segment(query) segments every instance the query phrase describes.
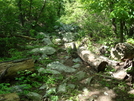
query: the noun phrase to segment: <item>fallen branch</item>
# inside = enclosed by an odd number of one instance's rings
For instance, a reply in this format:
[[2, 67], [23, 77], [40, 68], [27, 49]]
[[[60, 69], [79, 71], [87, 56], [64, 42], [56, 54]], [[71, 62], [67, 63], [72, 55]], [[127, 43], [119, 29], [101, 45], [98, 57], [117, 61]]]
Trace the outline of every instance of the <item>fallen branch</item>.
[[0, 62], [0, 82], [1, 82], [3, 78], [14, 78], [17, 74], [18, 70], [19, 71], [27, 70], [34, 71], [34, 67], [33, 69], [34, 65], [34, 60], [30, 58], [26, 58], [26, 59], [13, 60], [13, 61]]
[[18, 34], [19, 35], [15, 34], [14, 36], [24, 38], [30, 40], [38, 40], [35, 38], [33, 38], [29, 36], [20, 35]]
[[90, 51], [86, 49], [86, 48], [82, 46], [83, 47], [79, 47], [77, 50], [78, 55], [80, 56], [82, 60], [86, 62], [91, 66], [97, 70], [99, 72], [100, 71], [104, 71], [107, 65], [108, 65], [113, 67], [117, 65], [118, 61], [110, 60], [109, 58], [102, 56], [97, 55]]

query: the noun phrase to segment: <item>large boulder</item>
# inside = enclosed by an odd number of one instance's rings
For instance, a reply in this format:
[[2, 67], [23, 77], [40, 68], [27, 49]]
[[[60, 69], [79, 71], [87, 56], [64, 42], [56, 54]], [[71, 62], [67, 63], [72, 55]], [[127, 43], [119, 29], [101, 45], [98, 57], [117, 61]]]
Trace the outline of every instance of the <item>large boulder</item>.
[[[26, 96], [33, 101], [41, 101], [42, 99], [42, 95], [39, 94], [35, 92], [29, 92]], [[15, 100], [14, 99], [14, 101], [15, 101]]]
[[71, 73], [76, 71], [77, 70], [68, 66], [66, 66], [63, 64], [57, 61], [56, 61], [54, 62], [53, 62], [47, 65], [47, 69], [51, 70], [55, 70], [61, 72]]
[[42, 54], [51, 55], [55, 53], [57, 51], [52, 47], [48, 46], [44, 46], [46, 47], [32, 49], [31, 52], [35, 54], [40, 54], [41, 53]]
[[132, 44], [126, 43], [118, 43], [118, 45], [117, 43], [115, 47], [111, 49], [111, 57], [114, 59], [126, 60], [127, 59], [133, 59], [134, 57], [134, 46], [130, 45]]

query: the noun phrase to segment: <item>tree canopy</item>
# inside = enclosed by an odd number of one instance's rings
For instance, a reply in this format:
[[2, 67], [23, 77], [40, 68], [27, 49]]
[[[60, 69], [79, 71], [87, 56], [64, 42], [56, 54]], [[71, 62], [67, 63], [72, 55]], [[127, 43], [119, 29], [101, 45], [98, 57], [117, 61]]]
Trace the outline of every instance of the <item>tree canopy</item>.
[[[54, 32], [55, 30], [54, 26], [61, 24], [59, 23], [72, 24], [78, 26], [82, 29], [79, 33], [81, 33], [78, 35], [82, 36], [83, 34], [82, 33], [88, 34], [95, 39], [96, 38], [106, 37], [110, 35], [110, 36], [114, 36], [122, 42], [126, 40], [126, 37], [132, 37], [134, 32], [134, 5], [133, 7], [134, 1], [132, 0], [0, 0], [0, 37], [3, 38], [8, 38], [3, 40], [8, 40], [12, 37], [15, 37], [16, 33], [18, 35], [26, 35], [34, 37], [36, 36], [37, 32], [45, 31], [46, 32]], [[7, 41], [3, 43], [11, 43]], [[98, 35], [100, 36], [102, 37], [98, 37]]]

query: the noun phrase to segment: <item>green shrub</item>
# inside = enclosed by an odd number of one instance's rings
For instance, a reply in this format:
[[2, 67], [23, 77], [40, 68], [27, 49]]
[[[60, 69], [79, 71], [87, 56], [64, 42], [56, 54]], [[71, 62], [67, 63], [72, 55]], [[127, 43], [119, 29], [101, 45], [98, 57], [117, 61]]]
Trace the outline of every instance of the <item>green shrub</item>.
[[1, 83], [0, 86], [0, 94], [5, 94], [10, 93], [10, 87], [9, 89], [10, 84], [8, 83]]
[[13, 37], [7, 37], [5, 38], [0, 38], [0, 48], [1, 46], [0, 51], [0, 56], [2, 57], [6, 56], [7, 57], [10, 55], [9, 52], [10, 49], [18, 47], [17, 46], [17, 44], [21, 41], [17, 39], [19, 38]]

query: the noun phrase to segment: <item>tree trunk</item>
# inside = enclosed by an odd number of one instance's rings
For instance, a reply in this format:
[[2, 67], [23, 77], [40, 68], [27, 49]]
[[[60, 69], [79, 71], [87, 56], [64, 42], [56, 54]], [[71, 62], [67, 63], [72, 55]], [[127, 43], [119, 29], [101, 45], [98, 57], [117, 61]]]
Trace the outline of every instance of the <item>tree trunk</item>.
[[128, 35], [132, 37], [134, 34], [134, 26], [133, 25], [131, 26], [130, 27]]
[[34, 71], [34, 67], [33, 69], [34, 65], [34, 60], [29, 58], [25, 58], [27, 59], [22, 59], [10, 61], [4, 62], [0, 62], [0, 82], [1, 82], [3, 78], [10, 78], [8, 79], [13, 78], [17, 75], [18, 70], [19, 71], [27, 70]]
[[29, 20], [31, 20], [31, 15], [32, 17], [31, 13], [32, 9], [32, 4], [33, 0], [30, 0], [29, 9]]
[[42, 7], [39, 12], [37, 17], [36, 22], [38, 22], [38, 20], [43, 12], [46, 6], [46, 0], [44, 0], [43, 6]]
[[60, 18], [61, 14], [62, 4], [61, 2], [63, 1], [59, 1], [58, 5], [57, 16], [59, 16]]
[[124, 25], [122, 20], [120, 20], [120, 41], [122, 44], [124, 40], [123, 33], [123, 29]]
[[116, 22], [116, 18], [113, 18], [112, 20], [113, 30], [114, 32], [117, 36], [118, 38], [117, 29]]
[[88, 50], [84, 47], [79, 47], [77, 50], [78, 55], [80, 56], [82, 60], [86, 62], [92, 67], [99, 72], [100, 71], [104, 71], [107, 65], [114, 67], [119, 63], [116, 61], [111, 60], [106, 57], [97, 55]]
[[22, 8], [22, 0], [19, 0], [18, 2], [19, 14], [20, 21], [22, 26], [24, 27], [24, 16]]

